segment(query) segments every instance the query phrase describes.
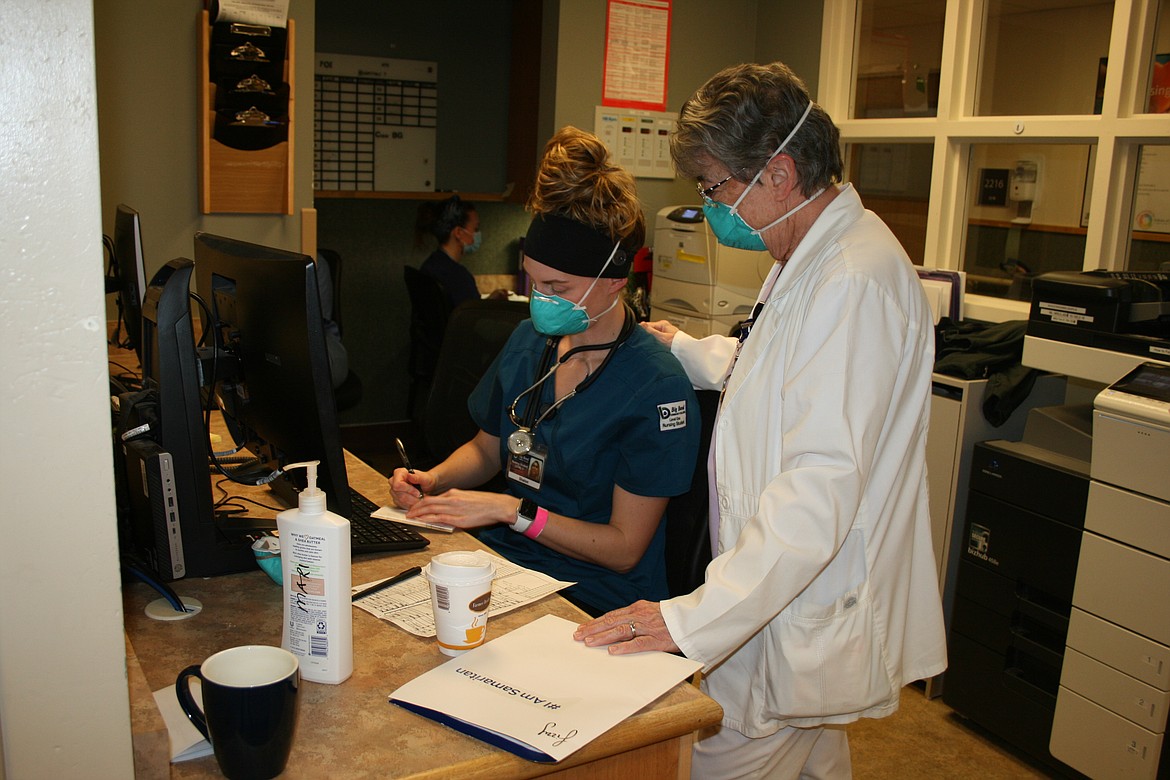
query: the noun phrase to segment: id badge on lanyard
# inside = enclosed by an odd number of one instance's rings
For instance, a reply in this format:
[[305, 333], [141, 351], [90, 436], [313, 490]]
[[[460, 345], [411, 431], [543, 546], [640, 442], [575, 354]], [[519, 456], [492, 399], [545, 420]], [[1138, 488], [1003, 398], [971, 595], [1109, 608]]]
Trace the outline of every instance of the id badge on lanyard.
[[540, 490], [547, 458], [547, 449], [544, 445], [534, 444], [528, 452], [521, 454], [510, 454], [508, 461], [506, 473], [508, 479], [513, 480], [534, 490]]

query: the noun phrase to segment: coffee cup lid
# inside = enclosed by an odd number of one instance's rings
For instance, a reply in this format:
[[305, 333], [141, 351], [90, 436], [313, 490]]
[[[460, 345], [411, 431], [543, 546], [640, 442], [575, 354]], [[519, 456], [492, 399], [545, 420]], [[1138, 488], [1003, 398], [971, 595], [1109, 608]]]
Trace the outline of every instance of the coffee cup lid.
[[428, 577], [447, 581], [462, 582], [468, 582], [477, 581], [494, 575], [494, 566], [490, 559], [481, 553], [474, 551], [452, 551], [438, 554], [432, 558], [426, 568]]

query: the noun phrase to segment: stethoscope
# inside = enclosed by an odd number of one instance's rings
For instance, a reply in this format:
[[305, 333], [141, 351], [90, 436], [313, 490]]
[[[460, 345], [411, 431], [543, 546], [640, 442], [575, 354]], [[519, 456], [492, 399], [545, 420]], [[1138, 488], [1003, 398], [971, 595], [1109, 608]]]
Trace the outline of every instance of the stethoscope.
[[[612, 358], [617, 349], [629, 336], [635, 325], [635, 319], [627, 306], [622, 329], [613, 341], [600, 344], [584, 345], [570, 349], [553, 363], [552, 359], [561, 337], [549, 337], [536, 372], [536, 381], [517, 396], [508, 408], [508, 417], [518, 428], [507, 437], [507, 445], [509, 452], [517, 456], [524, 455], [532, 451], [535, 429], [558, 408], [571, 398], [587, 389], [601, 374]], [[596, 370], [590, 373], [574, 388], [558, 399], [537, 417], [536, 413], [538, 393], [530, 396], [523, 421], [516, 415], [516, 408], [522, 399], [542, 387], [547, 380], [554, 375], [557, 369], [575, 355], [586, 351], [610, 350]]]

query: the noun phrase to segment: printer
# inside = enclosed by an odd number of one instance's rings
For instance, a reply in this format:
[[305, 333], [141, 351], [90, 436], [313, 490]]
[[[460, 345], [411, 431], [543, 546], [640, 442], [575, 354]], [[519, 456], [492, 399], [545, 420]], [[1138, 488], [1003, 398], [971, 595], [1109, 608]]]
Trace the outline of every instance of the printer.
[[1099, 270], [1086, 272], [1049, 272], [1033, 278], [1033, 294], [1026, 334], [1031, 336], [1132, 354], [1163, 361], [1170, 359], [1170, 273], [1154, 272], [1116, 272]]
[[651, 289], [651, 320], [665, 319], [697, 339], [713, 334], [727, 335], [742, 321], [750, 316], [760, 289], [774, 262], [771, 254], [727, 247], [719, 244], [706, 222], [700, 206], [670, 206], [659, 210], [656, 219], [653, 249], [653, 273]]

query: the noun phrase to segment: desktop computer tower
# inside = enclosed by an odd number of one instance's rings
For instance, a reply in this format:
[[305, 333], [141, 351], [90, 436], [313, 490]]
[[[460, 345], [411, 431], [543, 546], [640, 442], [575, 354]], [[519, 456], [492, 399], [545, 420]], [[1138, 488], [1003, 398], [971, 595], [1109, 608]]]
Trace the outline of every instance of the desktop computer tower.
[[113, 430], [119, 513], [119, 542], [122, 555], [164, 582], [187, 577], [213, 576], [253, 570], [256, 566], [245, 527], [229, 531], [233, 521], [218, 517], [212, 508], [210, 493], [211, 474], [203, 452], [175, 445], [174, 427], [159, 426], [163, 415], [153, 392], [120, 394], [118, 420]]
[[172, 456], [150, 439], [128, 441], [123, 446], [125, 482], [129, 515], [122, 531], [130, 537], [121, 543], [154, 572], [165, 580], [179, 579], [186, 576], [176, 478]]
[[975, 444], [948, 649], [949, 660], [943, 699], [953, 710], [1064, 775], [1080, 776], [1050, 754], [1048, 750], [1070, 614], [1089, 483], [1088, 462], [1022, 442], [993, 441]]

